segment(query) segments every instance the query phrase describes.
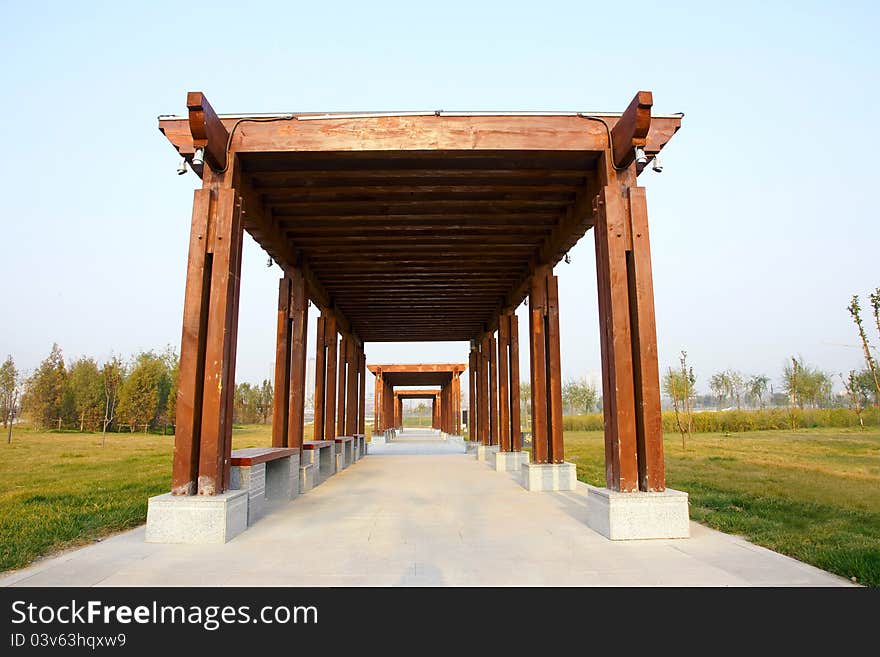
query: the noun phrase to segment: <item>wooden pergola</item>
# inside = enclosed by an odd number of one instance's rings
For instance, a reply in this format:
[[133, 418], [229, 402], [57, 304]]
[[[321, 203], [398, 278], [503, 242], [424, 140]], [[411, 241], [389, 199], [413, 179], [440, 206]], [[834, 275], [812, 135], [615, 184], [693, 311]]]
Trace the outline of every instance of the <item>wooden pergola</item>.
[[377, 341], [470, 341], [471, 412], [481, 442], [518, 450], [518, 340], [514, 310], [528, 298], [533, 463], [562, 463], [563, 455], [558, 293], [553, 267], [591, 227], [595, 232], [604, 395], [607, 487], [615, 491], [661, 491], [665, 487], [651, 266], [645, 194], [636, 177], [681, 126], [681, 115], [651, 116], [652, 94], [640, 91], [622, 113], [467, 113], [441, 112], [337, 114], [217, 115], [201, 92], [187, 95], [188, 116], [159, 118], [159, 129], [203, 180], [194, 196], [184, 312], [172, 490], [176, 495], [214, 495], [228, 489], [242, 238], [246, 230], [285, 272], [280, 284], [273, 443], [296, 448], [302, 444], [308, 301], [320, 310], [316, 351], [315, 438], [364, 431], [365, 343]]
[[439, 405], [435, 406], [438, 415], [436, 428], [450, 434], [459, 434], [461, 427], [461, 399], [460, 376], [467, 368], [467, 364], [377, 364], [367, 366], [375, 378], [374, 413], [374, 431], [380, 431], [402, 427], [402, 403], [403, 391], [394, 390], [398, 386], [439, 386]]
[[404, 402], [408, 400], [425, 400], [431, 402], [431, 429], [441, 429], [441, 421], [440, 416], [441, 404], [440, 400], [441, 394], [440, 390], [405, 390], [394, 390], [395, 426], [399, 427], [403, 427], [404, 409]]

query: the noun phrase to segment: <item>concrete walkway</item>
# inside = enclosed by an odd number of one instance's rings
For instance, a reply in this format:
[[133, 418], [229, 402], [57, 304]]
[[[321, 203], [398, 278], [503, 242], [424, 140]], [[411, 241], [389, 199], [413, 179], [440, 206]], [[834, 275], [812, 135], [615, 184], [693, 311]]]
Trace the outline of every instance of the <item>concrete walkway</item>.
[[[692, 523], [692, 538], [684, 540], [613, 542], [590, 530], [585, 523], [586, 487], [570, 493], [529, 493], [519, 486], [513, 475], [498, 473], [468, 454], [371, 455], [262, 519], [227, 545], [198, 546], [145, 544], [143, 527], [59, 555], [0, 579], [0, 585], [37, 586], [72, 585], [84, 586], [147, 585], [163, 586], [246, 585], [344, 586], [349, 585], [519, 585], [834, 586], [849, 585], [849, 581], [742, 540]], [[432, 440], [422, 446], [429, 452], [438, 447]]]

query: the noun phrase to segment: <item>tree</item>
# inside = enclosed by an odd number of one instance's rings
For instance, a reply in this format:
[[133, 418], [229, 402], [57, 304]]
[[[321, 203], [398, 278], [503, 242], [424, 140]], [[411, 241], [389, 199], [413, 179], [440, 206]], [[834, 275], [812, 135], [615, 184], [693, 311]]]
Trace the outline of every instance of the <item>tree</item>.
[[680, 367], [677, 371], [669, 367], [663, 379], [663, 391], [672, 400], [677, 426], [682, 438], [682, 448], [686, 448], [686, 437], [691, 437], [693, 425], [693, 401], [696, 378], [691, 367], [687, 366], [686, 352], [682, 350], [680, 358]]
[[165, 407], [163, 420], [170, 423], [174, 426], [176, 422], [176, 405], [178, 393], [179, 375], [179, 356], [174, 348], [169, 348], [166, 352], [164, 356], [169, 382], [169, 386], [167, 400]]
[[524, 381], [520, 381], [520, 392], [521, 416], [525, 422], [526, 426], [530, 426], [531, 404], [531, 389], [530, 382]]
[[720, 411], [723, 400], [730, 395], [731, 387], [731, 383], [729, 379], [727, 371], [723, 371], [712, 375], [709, 381], [709, 386], [712, 393], [717, 399], [717, 406]]
[[754, 401], [756, 401], [760, 409], [764, 410], [764, 395], [766, 394], [770, 381], [768, 377], [764, 375], [753, 375], [748, 379], [747, 386], [748, 396]]
[[160, 382], [166, 374], [165, 365], [161, 358], [152, 351], [140, 353], [135, 359], [130, 374], [123, 380], [119, 390], [118, 416], [130, 425], [131, 433], [135, 431], [137, 426], [148, 426], [155, 422], [159, 414], [160, 388]]
[[734, 370], [727, 370], [727, 379], [729, 386], [729, 393], [732, 399], [734, 399], [738, 410], [742, 410], [742, 397], [744, 396], [746, 385], [745, 379], [741, 372]]
[[856, 415], [861, 429], [865, 428], [862, 414], [867, 397], [855, 370], [851, 370], [846, 378], [841, 374], [839, 375], [842, 381], [849, 400], [849, 407]]
[[880, 287], [877, 287], [874, 292], [869, 294], [869, 298], [872, 308], [878, 333], [880, 336]]
[[67, 374], [63, 359], [63, 355], [59, 346], [56, 342], [52, 347], [50, 354], [42, 362], [28, 381], [23, 405], [36, 427], [45, 428], [53, 426], [60, 420], [63, 407]]
[[418, 417], [418, 426], [421, 427], [422, 425], [422, 418], [424, 414], [427, 410], [427, 406], [424, 402], [420, 402], [417, 406], [416, 409]]
[[68, 374], [68, 387], [73, 400], [74, 408], [74, 414], [79, 423], [80, 431], [84, 431], [87, 425], [91, 430], [98, 427], [104, 412], [104, 384], [102, 375], [94, 359], [83, 357], [73, 362], [70, 366]]
[[598, 393], [596, 387], [584, 378], [577, 380], [570, 380], [566, 381], [562, 388], [562, 395], [563, 405], [571, 412], [578, 414], [591, 412], [595, 407], [598, 397]]
[[119, 389], [124, 376], [124, 368], [119, 358], [115, 356], [103, 365], [101, 370], [104, 398], [104, 415], [102, 423], [102, 448], [106, 443], [106, 433], [109, 425], [114, 421], [119, 399]]
[[[858, 296], [854, 294], [847, 309], [850, 313], [857, 328], [862, 345], [867, 368], [871, 373], [874, 385], [875, 395], [875, 402], [880, 405], [880, 377], [879, 379], [877, 364], [871, 353], [870, 345], [863, 324], [861, 316], [861, 309]], [[870, 298], [873, 306], [878, 325], [878, 330], [880, 330], [880, 294], [880, 288], [876, 291], [877, 299], [873, 293]]]
[[11, 355], [8, 355], [2, 366], [0, 366], [0, 414], [2, 414], [2, 422], [4, 429], [11, 422], [17, 398], [19, 374]]
[[272, 413], [274, 394], [273, 385], [268, 379], [264, 379], [259, 389], [257, 399], [257, 409], [261, 424], [268, 424]]

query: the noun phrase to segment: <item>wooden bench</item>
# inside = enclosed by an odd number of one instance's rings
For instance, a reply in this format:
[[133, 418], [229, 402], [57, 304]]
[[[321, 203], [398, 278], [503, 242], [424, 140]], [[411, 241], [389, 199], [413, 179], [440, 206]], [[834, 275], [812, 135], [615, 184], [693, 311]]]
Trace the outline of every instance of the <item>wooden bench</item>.
[[317, 471], [315, 479], [315, 486], [336, 473], [336, 456], [335, 441], [318, 440], [320, 441], [305, 441], [303, 444], [303, 458], [305, 462], [313, 464], [317, 467]]
[[232, 451], [230, 463], [230, 490], [248, 490], [248, 525], [252, 524], [264, 514], [266, 503], [291, 501], [299, 492], [300, 451], [293, 448], [252, 447]]
[[351, 436], [337, 436], [334, 441], [336, 446], [337, 467], [337, 471], [343, 470], [353, 463], [355, 459], [354, 452], [354, 438]]

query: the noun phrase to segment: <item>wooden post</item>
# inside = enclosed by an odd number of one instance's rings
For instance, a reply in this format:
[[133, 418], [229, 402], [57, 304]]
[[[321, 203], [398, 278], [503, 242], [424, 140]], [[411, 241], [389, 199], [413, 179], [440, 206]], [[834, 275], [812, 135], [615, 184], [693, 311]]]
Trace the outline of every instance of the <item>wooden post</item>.
[[374, 376], [374, 431], [379, 432], [384, 431], [385, 428], [383, 424], [382, 412], [383, 396], [383, 392], [384, 384], [381, 370], [378, 370]]
[[336, 321], [334, 315], [329, 315], [325, 324], [325, 342], [327, 346], [326, 388], [324, 430], [324, 440], [334, 440], [336, 436], [336, 386], [338, 351], [338, 341]]
[[469, 356], [469, 365], [468, 369], [469, 375], [469, 381], [468, 420], [467, 424], [469, 441], [477, 441], [477, 433], [475, 420], [477, 413], [477, 395], [476, 391], [477, 373], [477, 363], [478, 355], [477, 346], [475, 341], [471, 341], [471, 348]]
[[530, 313], [530, 358], [532, 386], [532, 423], [533, 463], [562, 463], [564, 459], [562, 424], [561, 375], [559, 335], [558, 294], [557, 280], [548, 266], [540, 266], [536, 270], [531, 283], [529, 303]]
[[479, 408], [478, 417], [480, 442], [484, 445], [490, 445], [489, 416], [489, 389], [488, 354], [491, 348], [489, 335], [484, 335], [480, 342], [480, 349], [478, 361], [478, 380], [477, 391], [479, 402]]
[[207, 326], [207, 313], [210, 291], [212, 256], [208, 251], [208, 229], [211, 211], [211, 193], [209, 189], [197, 189], [194, 194], [185, 294], [179, 372], [179, 381], [175, 423], [176, 424], [172, 472], [172, 495], [193, 495], [196, 491], [198, 474], [202, 396], [204, 384], [204, 372]]
[[289, 427], [289, 399], [291, 376], [291, 325], [290, 308], [292, 292], [292, 282], [289, 277], [285, 276], [279, 280], [279, 293], [277, 319], [274, 388], [272, 424], [272, 447], [286, 447]]
[[303, 442], [304, 424], [307, 347], [308, 299], [304, 277], [301, 270], [297, 268], [291, 271], [291, 299], [290, 303], [291, 335], [289, 401], [287, 440], [287, 448], [301, 448]]
[[518, 319], [515, 313], [509, 313], [509, 328], [510, 360], [509, 364], [510, 378], [511, 429], [511, 451], [520, 451], [522, 447], [520, 397], [518, 328]]
[[348, 362], [347, 394], [345, 424], [344, 431], [345, 435], [351, 436], [358, 433], [359, 416], [358, 397], [358, 386], [360, 357], [358, 353], [358, 347], [354, 338], [351, 338], [349, 343]]
[[232, 402], [234, 391], [234, 381], [242, 242], [243, 234], [239, 201], [235, 189], [216, 189], [216, 199], [212, 196], [212, 211], [213, 230], [209, 230], [208, 239], [211, 252], [210, 297], [208, 304], [207, 331], [204, 364], [204, 384], [201, 414], [201, 438], [199, 452], [198, 494], [211, 495], [223, 493], [227, 489], [232, 427]]
[[365, 404], [366, 396], [366, 358], [363, 345], [359, 349], [358, 362], [359, 363], [358, 370], [359, 402], [358, 409], [357, 433], [361, 434], [365, 434], [365, 422], [366, 408]]
[[498, 353], [494, 333], [489, 335], [488, 351], [489, 371], [489, 417], [490, 445], [498, 445], [499, 439], [498, 406], [498, 370], [497, 363]]
[[665, 472], [663, 454], [659, 375], [647, 215], [644, 189], [636, 186], [635, 163], [621, 173], [611, 166], [606, 157], [602, 171], [605, 184], [597, 198], [595, 212], [595, 234], [603, 382], [603, 410], [605, 418], [606, 486], [610, 489], [624, 492], [665, 490]]
[[348, 378], [351, 374], [350, 369], [348, 366], [350, 360], [351, 338], [348, 334], [343, 334], [339, 341], [337, 391], [336, 436], [342, 436], [346, 434], [347, 417], [348, 385]]
[[453, 375], [453, 384], [452, 388], [453, 402], [453, 411], [452, 434], [457, 435], [461, 435], [461, 403], [460, 372], [455, 372]]
[[510, 323], [508, 314], [502, 314], [499, 319], [499, 323], [497, 343], [497, 373], [499, 385], [499, 445], [500, 451], [509, 452], [512, 448], [511, 442], [509, 368], [509, 333]]
[[325, 404], [327, 371], [326, 356], [327, 350], [325, 337], [326, 331], [327, 317], [322, 313], [318, 318], [316, 324], [316, 340], [315, 363], [316, 363], [314, 405], [313, 440], [323, 440], [324, 433]]

